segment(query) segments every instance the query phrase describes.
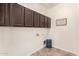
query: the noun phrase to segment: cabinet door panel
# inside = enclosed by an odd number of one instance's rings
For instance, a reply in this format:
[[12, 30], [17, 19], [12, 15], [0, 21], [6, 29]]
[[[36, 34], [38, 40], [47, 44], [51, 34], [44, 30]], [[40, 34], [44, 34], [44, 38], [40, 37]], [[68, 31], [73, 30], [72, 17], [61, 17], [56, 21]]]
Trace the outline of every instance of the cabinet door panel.
[[45, 26], [46, 28], [50, 28], [51, 26], [51, 19], [49, 17], [45, 17]]
[[24, 7], [18, 4], [14, 3], [12, 4], [10, 4], [10, 24], [14, 26], [24, 26]]
[[4, 4], [2, 3], [0, 3], [0, 25], [4, 25]]
[[45, 26], [47, 29], [48, 25], [48, 19], [49, 18], [45, 17]]
[[29, 27], [33, 27], [33, 11], [27, 8], [25, 8], [25, 26]]
[[39, 17], [39, 13], [35, 12], [34, 13], [34, 27], [39, 27], [40, 25]]
[[45, 27], [45, 16], [41, 15], [40, 16], [40, 27]]
[[4, 7], [5, 13], [4, 11], [5, 15], [5, 25], [8, 26], [9, 26], [10, 22], [10, 4], [9, 3], [5, 3], [5, 9]]
[[51, 19], [49, 17], [48, 19], [47, 23], [48, 21], [48, 26], [46, 27], [50, 28], [51, 26]]

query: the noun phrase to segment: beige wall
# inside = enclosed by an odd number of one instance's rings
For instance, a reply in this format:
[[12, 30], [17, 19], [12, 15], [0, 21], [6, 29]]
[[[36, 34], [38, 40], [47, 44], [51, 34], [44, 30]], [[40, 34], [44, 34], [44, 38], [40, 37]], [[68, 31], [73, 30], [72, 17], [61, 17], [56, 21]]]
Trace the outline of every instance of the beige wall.
[[[29, 55], [39, 49], [43, 47], [43, 42], [46, 38], [49, 31], [49, 29], [45, 28], [36, 28], [22, 27], [0, 27], [0, 55]], [[33, 9], [38, 12], [42, 12], [40, 13], [45, 14], [45, 10], [44, 7], [43, 7], [39, 4], [20, 4], [22, 5], [29, 8]], [[39, 34], [39, 36], [36, 35]]]
[[[39, 49], [43, 48], [44, 44], [43, 46], [43, 41], [46, 39], [49, 29], [43, 28], [27, 28], [21, 27], [23, 28], [19, 27], [21, 28], [17, 27], [0, 27], [0, 55], [31, 55], [31, 53], [32, 53]], [[36, 35], [39, 34], [39, 36]]]
[[[60, 4], [58, 5], [57, 5], [54, 7], [49, 8], [47, 14], [49, 16], [52, 18], [52, 27], [50, 33], [50, 35], [54, 42], [54, 46], [62, 49], [70, 51], [79, 55], [79, 25], [78, 27], [79, 23], [79, 4]], [[60, 19], [61, 18], [67, 18], [67, 26], [56, 26], [55, 21], [56, 23], [56, 19]]]
[[[8, 55], [29, 55], [39, 49], [43, 47], [44, 46], [43, 43], [44, 39], [45, 40], [47, 35], [48, 29], [42, 28], [16, 28], [12, 27], [11, 29], [10, 27], [10, 36], [9, 45], [10, 43], [8, 51]], [[39, 34], [39, 36], [36, 35]]]

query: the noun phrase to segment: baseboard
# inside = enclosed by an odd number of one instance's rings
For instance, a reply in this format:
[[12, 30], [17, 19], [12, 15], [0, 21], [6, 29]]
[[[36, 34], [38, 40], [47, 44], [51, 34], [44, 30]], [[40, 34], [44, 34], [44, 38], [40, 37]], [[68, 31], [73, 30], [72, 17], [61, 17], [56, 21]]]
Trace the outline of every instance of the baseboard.
[[64, 49], [60, 47], [54, 46], [56, 48], [66, 51], [70, 52], [78, 56], [79, 54], [79, 53], [74, 52], [66, 49]]

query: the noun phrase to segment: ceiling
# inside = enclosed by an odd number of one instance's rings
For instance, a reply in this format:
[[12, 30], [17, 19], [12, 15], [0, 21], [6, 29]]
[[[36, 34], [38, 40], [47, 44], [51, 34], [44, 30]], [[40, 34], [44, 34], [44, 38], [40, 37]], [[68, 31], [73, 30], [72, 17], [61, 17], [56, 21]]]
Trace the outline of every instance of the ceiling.
[[47, 8], [50, 8], [55, 6], [59, 4], [60, 3], [40, 3], [41, 5]]

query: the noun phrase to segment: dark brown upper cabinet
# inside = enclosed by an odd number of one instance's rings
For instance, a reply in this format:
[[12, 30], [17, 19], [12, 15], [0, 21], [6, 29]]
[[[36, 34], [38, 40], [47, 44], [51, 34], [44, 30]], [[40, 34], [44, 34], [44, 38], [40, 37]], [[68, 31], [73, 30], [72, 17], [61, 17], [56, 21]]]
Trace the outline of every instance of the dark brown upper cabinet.
[[36, 12], [34, 12], [34, 27], [40, 27], [40, 14]]
[[5, 8], [4, 10], [4, 4], [2, 3], [0, 3], [0, 25], [4, 25], [4, 20], [5, 16], [4, 12]]
[[24, 7], [20, 5], [15, 3], [11, 3], [10, 6], [10, 25], [13, 26], [24, 26]]
[[25, 26], [29, 27], [33, 27], [33, 11], [27, 8], [25, 8]]
[[50, 17], [48, 17], [37, 12], [25, 7], [20, 5], [16, 3], [0, 3], [0, 26], [11, 26], [24, 27], [24, 26], [27, 27], [33, 27], [46, 28], [50, 28], [51, 26], [51, 21]]
[[0, 3], [0, 25], [9, 25], [9, 14], [10, 8], [9, 10], [10, 6], [9, 8], [9, 3]]
[[40, 19], [39, 17], [40, 21], [40, 27], [45, 27], [45, 16], [40, 14]]

